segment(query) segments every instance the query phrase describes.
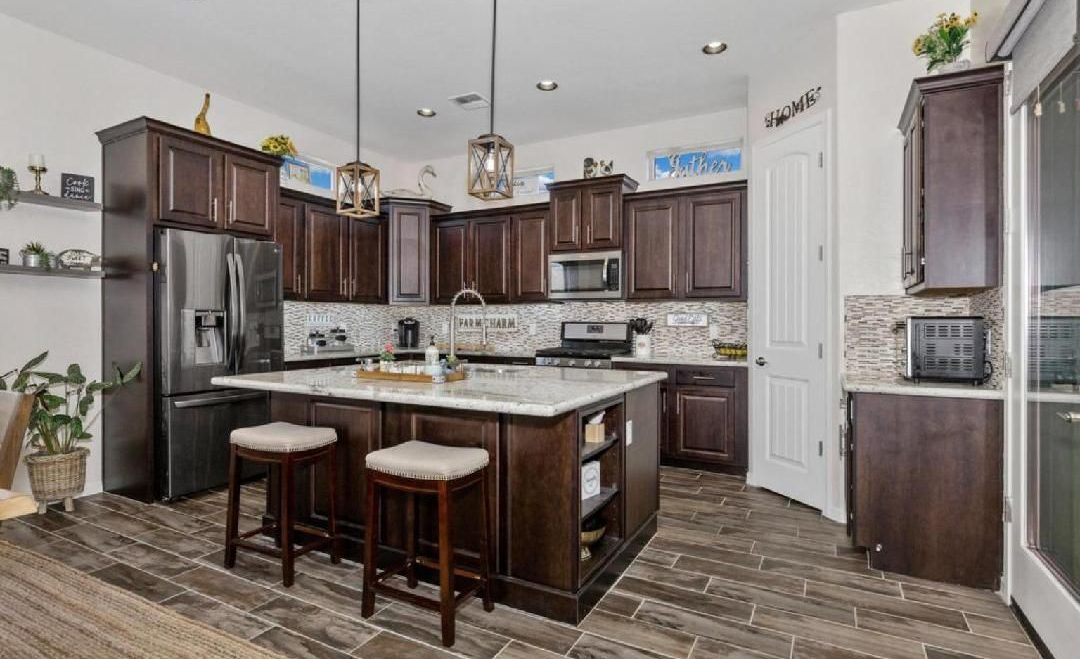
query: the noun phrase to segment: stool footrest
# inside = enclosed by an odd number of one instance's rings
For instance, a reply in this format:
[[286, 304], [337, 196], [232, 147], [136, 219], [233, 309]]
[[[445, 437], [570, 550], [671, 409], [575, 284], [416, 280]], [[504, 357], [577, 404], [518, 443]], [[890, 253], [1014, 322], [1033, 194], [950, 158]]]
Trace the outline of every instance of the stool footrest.
[[[408, 602], [412, 604], [436, 611], [440, 611], [440, 602], [407, 590], [403, 590], [395, 586], [388, 585], [385, 581], [397, 575], [405, 568], [404, 564], [376, 576], [372, 585], [375, 591], [386, 596]], [[483, 582], [478, 579], [454, 597], [454, 608], [457, 608], [477, 594]]]
[[[479, 580], [483, 577], [476, 571], [455, 566], [454, 571], [455, 575], [476, 580]], [[422, 556], [417, 556], [415, 560], [416, 564], [425, 567], [437, 570], [440, 568], [438, 561]], [[402, 568], [407, 567], [402, 565]]]
[[[234, 545], [240, 547], [279, 559], [283, 557], [282, 550], [275, 547], [271, 547], [245, 540], [246, 539], [238, 538], [233, 541]], [[323, 547], [332, 542], [332, 538], [320, 538], [307, 544], [295, 548], [293, 552], [293, 557], [296, 558], [316, 549]]]

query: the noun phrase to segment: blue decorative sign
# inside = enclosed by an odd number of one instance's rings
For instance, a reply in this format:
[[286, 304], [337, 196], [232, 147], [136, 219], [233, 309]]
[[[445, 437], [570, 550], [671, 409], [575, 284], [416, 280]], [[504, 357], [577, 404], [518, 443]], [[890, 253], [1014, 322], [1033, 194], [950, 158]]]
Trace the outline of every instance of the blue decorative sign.
[[686, 178], [714, 174], [723, 174], [740, 170], [742, 165], [741, 160], [742, 148], [740, 144], [675, 150], [650, 154], [651, 166], [651, 179], [658, 180], [676, 178]]

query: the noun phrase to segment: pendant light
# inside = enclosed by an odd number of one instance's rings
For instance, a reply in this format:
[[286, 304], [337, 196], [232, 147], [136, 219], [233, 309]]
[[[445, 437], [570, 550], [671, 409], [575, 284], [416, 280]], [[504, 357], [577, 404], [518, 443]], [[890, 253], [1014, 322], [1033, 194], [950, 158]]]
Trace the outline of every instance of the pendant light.
[[356, 7], [356, 157], [354, 161], [338, 167], [336, 171], [335, 192], [337, 200], [337, 214], [358, 218], [374, 217], [380, 215], [380, 171], [361, 161], [360, 154], [361, 127], [360, 120], [360, 0], [357, 0]]
[[493, 5], [492, 20], [492, 45], [490, 79], [489, 132], [469, 141], [467, 158], [468, 164], [468, 173], [467, 190], [470, 195], [486, 201], [513, 198], [514, 158], [514, 146], [494, 130], [495, 96], [495, 71], [497, 8], [497, 0], [492, 0]]

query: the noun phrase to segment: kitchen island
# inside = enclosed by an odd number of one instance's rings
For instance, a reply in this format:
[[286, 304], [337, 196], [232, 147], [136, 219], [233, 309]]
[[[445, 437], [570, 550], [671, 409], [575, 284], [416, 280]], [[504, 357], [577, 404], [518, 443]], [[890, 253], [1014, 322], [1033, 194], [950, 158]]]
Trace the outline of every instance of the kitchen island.
[[[579, 623], [655, 532], [659, 498], [659, 382], [666, 377], [664, 373], [521, 366], [472, 366], [466, 380], [439, 385], [357, 379], [353, 366], [213, 378], [214, 385], [270, 391], [272, 420], [333, 428], [338, 432], [338, 525], [346, 555], [360, 559], [364, 534], [365, 454], [412, 440], [485, 448], [490, 454], [488, 490], [496, 521], [494, 543], [496, 601], [569, 623]], [[324, 527], [328, 507], [326, 473], [318, 467], [297, 477], [296, 521]], [[454, 507], [454, 543], [463, 564], [475, 564], [480, 541], [479, 492], [470, 491]], [[387, 492], [380, 513], [380, 563], [398, 561], [404, 547], [405, 499]], [[435, 508], [425, 501], [418, 506], [420, 549], [430, 554], [435, 550]], [[596, 461], [600, 467], [600, 494], [582, 499], [581, 465]], [[603, 524], [604, 537], [582, 559], [581, 529]], [[585, 424], [603, 411], [603, 442], [585, 442]], [[273, 519], [278, 508], [278, 482], [272, 472], [267, 489], [267, 516]]]

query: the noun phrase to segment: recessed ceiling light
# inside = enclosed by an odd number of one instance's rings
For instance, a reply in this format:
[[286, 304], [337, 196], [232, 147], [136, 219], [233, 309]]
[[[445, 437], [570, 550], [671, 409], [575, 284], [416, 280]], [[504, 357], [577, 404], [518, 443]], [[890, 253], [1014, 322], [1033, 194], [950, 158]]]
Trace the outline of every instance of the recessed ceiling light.
[[436, 111], [430, 108], [420, 108], [416, 111], [418, 115], [425, 118], [429, 118], [434, 117], [437, 113]]
[[720, 41], [715, 41], [706, 44], [702, 49], [702, 52], [707, 55], [714, 55], [722, 53], [727, 50], [727, 44]]
[[540, 80], [536, 85], [537, 89], [544, 91], [552, 91], [558, 88], [558, 83], [552, 80]]

